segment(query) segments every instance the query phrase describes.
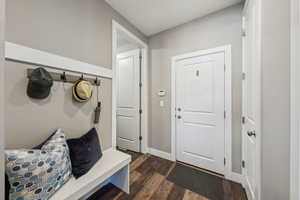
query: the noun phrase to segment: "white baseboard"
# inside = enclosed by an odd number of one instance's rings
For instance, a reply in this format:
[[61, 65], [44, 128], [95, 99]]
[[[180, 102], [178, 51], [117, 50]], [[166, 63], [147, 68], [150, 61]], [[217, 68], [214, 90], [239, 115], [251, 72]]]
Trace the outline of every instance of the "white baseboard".
[[172, 154], [162, 151], [152, 148], [148, 148], [148, 150], [149, 154], [165, 159], [173, 161], [175, 160], [172, 160], [171, 155]]
[[231, 172], [230, 177], [228, 177], [228, 179], [234, 182], [242, 184], [243, 188], [244, 186], [244, 176], [241, 174], [235, 172]]

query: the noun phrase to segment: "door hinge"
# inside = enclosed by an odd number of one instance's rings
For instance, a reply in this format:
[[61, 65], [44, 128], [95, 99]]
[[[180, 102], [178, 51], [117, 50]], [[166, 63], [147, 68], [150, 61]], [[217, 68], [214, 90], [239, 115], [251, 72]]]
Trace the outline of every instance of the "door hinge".
[[142, 83], [139, 83], [139, 87], [142, 87]]
[[142, 109], [141, 110], [140, 108], [139, 113], [142, 114]]
[[246, 123], [246, 119], [243, 115], [242, 117], [242, 124], [245, 124]]
[[139, 59], [142, 60], [142, 55], [139, 55]]
[[246, 73], [242, 73], [242, 79], [245, 80], [246, 78]]
[[226, 165], [226, 158], [224, 158], [224, 165]]
[[242, 168], [245, 168], [245, 161], [243, 159], [242, 164]]
[[139, 140], [141, 141], [142, 140], [142, 136], [139, 136]]
[[245, 37], [246, 36], [246, 32], [245, 29], [242, 29], [242, 37]]
[[224, 64], [224, 71], [226, 71], [226, 64]]
[[226, 111], [224, 111], [224, 118], [226, 118]]

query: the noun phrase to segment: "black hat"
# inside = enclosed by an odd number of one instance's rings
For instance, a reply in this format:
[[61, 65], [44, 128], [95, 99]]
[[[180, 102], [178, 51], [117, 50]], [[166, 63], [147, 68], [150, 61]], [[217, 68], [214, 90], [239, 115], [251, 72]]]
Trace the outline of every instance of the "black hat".
[[41, 99], [43, 99], [49, 96], [51, 88], [53, 84], [53, 80], [49, 72], [48, 72], [43, 68], [39, 67], [41, 68], [34, 69], [30, 75], [29, 76], [29, 81], [27, 89], [27, 95], [32, 98]]

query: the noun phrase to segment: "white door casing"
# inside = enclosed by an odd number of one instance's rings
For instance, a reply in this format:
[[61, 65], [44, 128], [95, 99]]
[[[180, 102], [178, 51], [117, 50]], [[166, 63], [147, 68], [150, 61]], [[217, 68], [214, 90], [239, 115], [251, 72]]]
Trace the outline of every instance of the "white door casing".
[[148, 55], [149, 49], [148, 44], [143, 41], [134, 34], [132, 33], [123, 26], [113, 19], [112, 20], [112, 76], [113, 74], [112, 83], [112, 148], [115, 149], [117, 145], [117, 115], [116, 117], [117, 111], [117, 82], [116, 74], [117, 66], [116, 68], [117, 62], [117, 48], [118, 32], [120, 31], [124, 33], [134, 41], [140, 45], [142, 58], [141, 67], [141, 81], [142, 85], [141, 90], [141, 107], [142, 111], [141, 116], [141, 134], [142, 138], [141, 142], [141, 146], [140, 148], [142, 153], [148, 153], [148, 108], [148, 79], [148, 75], [149, 71], [148, 66]]
[[243, 146], [243, 151], [242, 155], [243, 159], [243, 175], [245, 179], [245, 187], [247, 194], [249, 200], [260, 200], [260, 141], [261, 121], [261, 104], [260, 100], [261, 84], [261, 67], [260, 58], [261, 54], [260, 47], [260, 27], [259, 20], [261, 16], [260, 9], [260, 0], [254, 0], [252, 1], [247, 1], [243, 15], [243, 27], [244, 31], [243, 42], [243, 121], [242, 132]]
[[225, 125], [224, 115], [225, 107], [225, 73], [224, 68], [225, 56], [224, 52], [220, 52], [179, 60], [175, 63], [176, 71], [176, 108], [177, 112], [176, 129], [176, 154], [177, 160], [184, 162], [209, 170], [222, 174], [224, 174], [225, 142], [224, 131]]
[[5, 0], [0, 0], [0, 93], [1, 91], [0, 98], [0, 111], [1, 109], [0, 116], [0, 164], [1, 162], [0, 171], [1, 175], [0, 176], [0, 199], [5, 199], [5, 194], [4, 196], [5, 190], [5, 181], [4, 174], [5, 168], [3, 162], [4, 164], [4, 146], [5, 148], [4, 139], [5, 128], [4, 126], [5, 124], [4, 119], [5, 115], [4, 113], [5, 109], [4, 101], [5, 97], [4, 92], [5, 92], [4, 69], [5, 65], [4, 60], [4, 54], [5, 48], [4, 50], [5, 44], [4, 46], [5, 38]]
[[117, 55], [117, 68], [116, 72], [117, 82], [117, 145], [118, 147], [138, 152], [140, 151], [140, 139], [139, 141], [140, 133], [140, 85], [139, 87], [140, 79], [140, 49], [134, 50]]
[[176, 63], [177, 61], [211, 54], [224, 53], [225, 61], [225, 65], [223, 66], [225, 71], [225, 85], [224, 83], [225, 92], [224, 107], [225, 111], [224, 114], [226, 114], [224, 125], [225, 137], [224, 142], [225, 154], [224, 152], [225, 162], [225, 167], [224, 174], [226, 179], [235, 180], [232, 171], [232, 79], [231, 77], [232, 65], [231, 44], [210, 49], [198, 51], [176, 56], [172, 57], [171, 74], [171, 116], [170, 114], [171, 120], [171, 160], [176, 161], [176, 125], [177, 119], [176, 96]]
[[290, 200], [299, 200], [300, 198], [300, 137], [300, 78], [300, 68], [299, 70], [300, 60], [299, 56], [300, 50], [300, 0], [291, 0], [291, 106], [290, 110], [291, 114], [291, 145], [290, 182]]

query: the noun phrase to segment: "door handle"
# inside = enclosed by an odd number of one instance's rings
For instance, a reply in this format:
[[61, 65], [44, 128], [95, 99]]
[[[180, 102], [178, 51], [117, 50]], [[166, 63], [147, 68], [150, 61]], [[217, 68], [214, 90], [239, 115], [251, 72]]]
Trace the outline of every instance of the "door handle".
[[247, 133], [249, 137], [253, 136], [256, 137], [256, 132], [254, 131], [248, 131]]

